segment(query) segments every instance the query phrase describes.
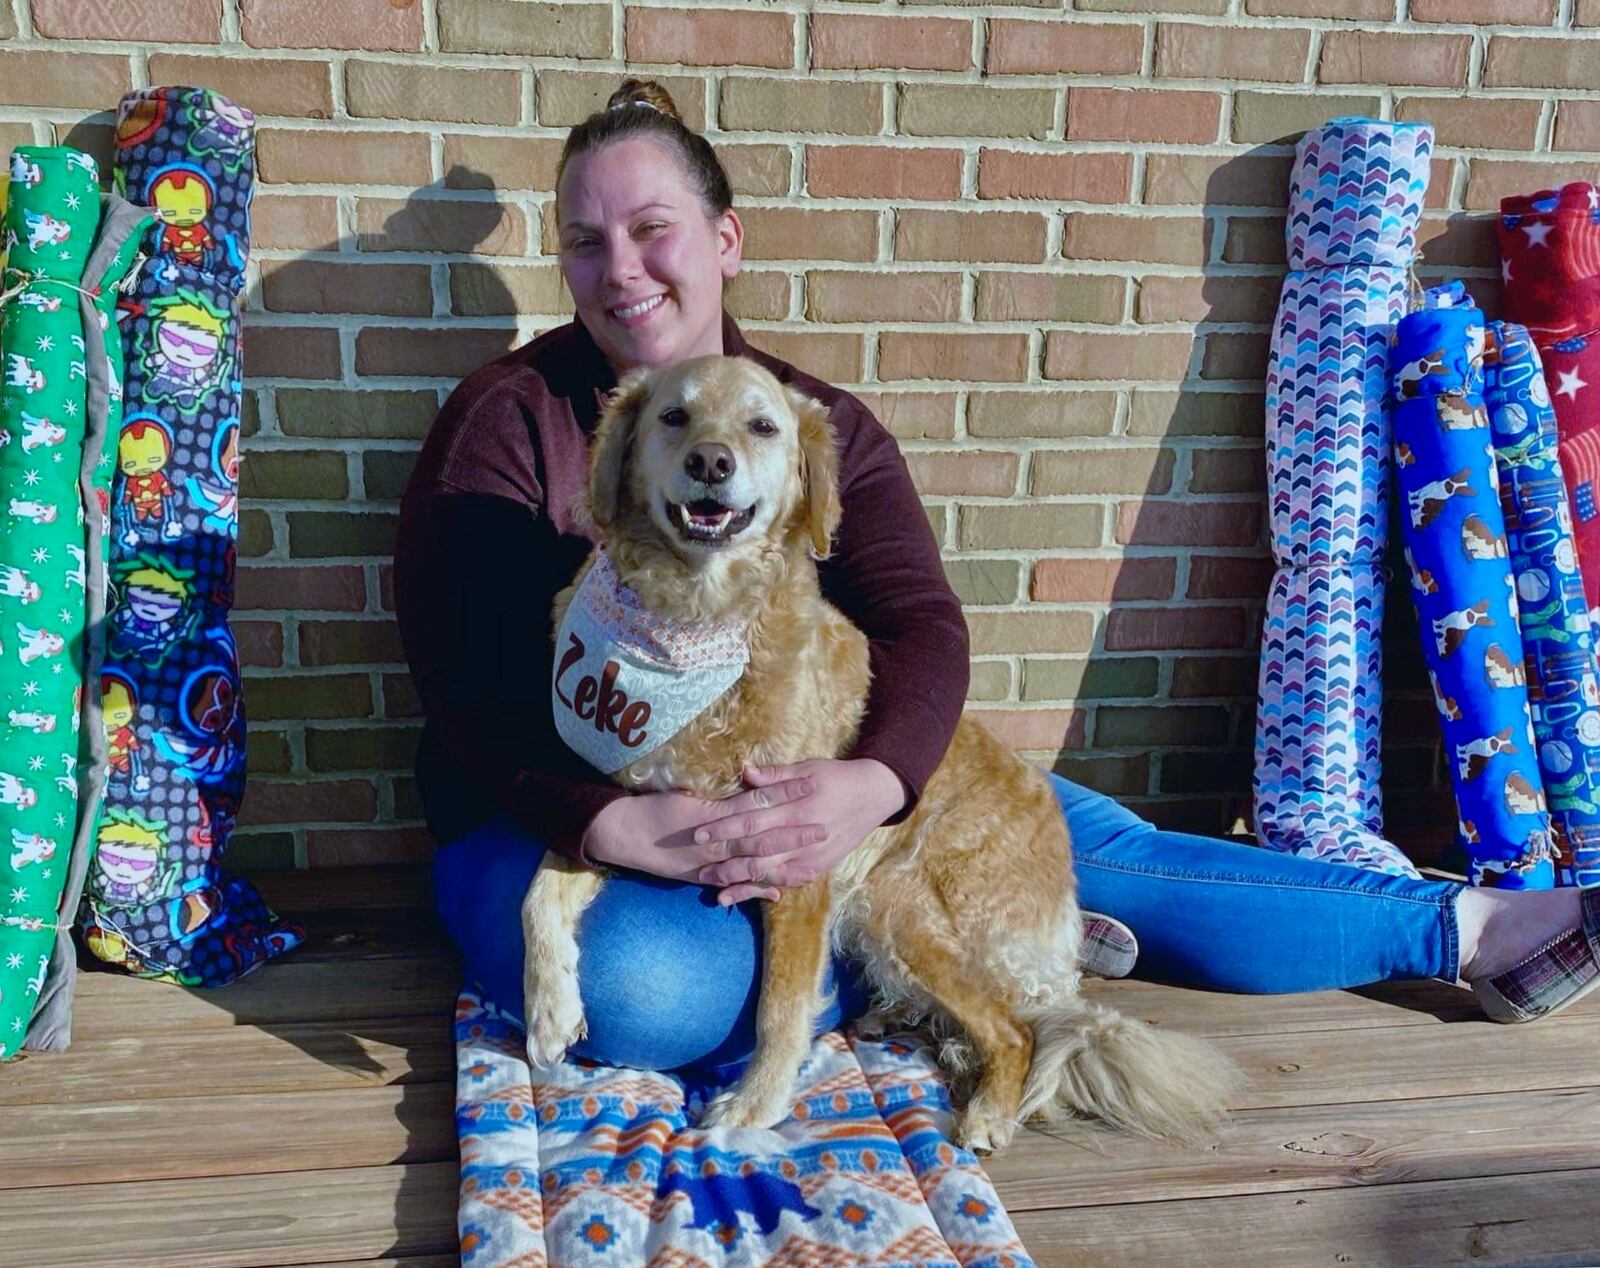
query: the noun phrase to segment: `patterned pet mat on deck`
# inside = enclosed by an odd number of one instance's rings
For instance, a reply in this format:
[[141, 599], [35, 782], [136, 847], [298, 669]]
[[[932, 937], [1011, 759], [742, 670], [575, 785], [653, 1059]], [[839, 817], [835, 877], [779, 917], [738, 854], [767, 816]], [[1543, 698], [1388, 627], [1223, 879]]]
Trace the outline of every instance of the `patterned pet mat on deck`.
[[459, 1220], [462, 1263], [473, 1268], [554, 1268], [646, 1265], [650, 1268], [722, 1268], [729, 1265], [853, 1266], [896, 1265], [919, 1268], [1034, 1268], [977, 1157], [952, 1143], [948, 1092], [928, 1047], [917, 1036], [899, 1035], [872, 1042], [834, 1032], [817, 1039], [801, 1073], [795, 1114], [774, 1129], [697, 1129], [698, 1108], [721, 1088], [668, 1075], [571, 1061], [533, 1076], [525, 1058], [523, 1029], [469, 989], [458, 1000], [455, 1029], [458, 1063], [457, 1121], [462, 1169]]

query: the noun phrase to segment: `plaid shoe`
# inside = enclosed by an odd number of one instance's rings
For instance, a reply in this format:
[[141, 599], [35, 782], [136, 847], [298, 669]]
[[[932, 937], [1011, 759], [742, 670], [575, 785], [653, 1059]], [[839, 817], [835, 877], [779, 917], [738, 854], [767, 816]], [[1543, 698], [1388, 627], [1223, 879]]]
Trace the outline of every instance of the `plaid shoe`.
[[1581, 891], [1581, 927], [1568, 930], [1502, 974], [1470, 984], [1487, 1016], [1496, 1022], [1513, 1023], [1529, 1021], [1555, 1013], [1587, 995], [1600, 984], [1600, 889], [1591, 888]]
[[1095, 913], [1083, 912], [1084, 936], [1080, 956], [1080, 969], [1086, 974], [1106, 978], [1121, 978], [1130, 973], [1137, 959], [1138, 947], [1135, 936], [1126, 925], [1110, 917]]

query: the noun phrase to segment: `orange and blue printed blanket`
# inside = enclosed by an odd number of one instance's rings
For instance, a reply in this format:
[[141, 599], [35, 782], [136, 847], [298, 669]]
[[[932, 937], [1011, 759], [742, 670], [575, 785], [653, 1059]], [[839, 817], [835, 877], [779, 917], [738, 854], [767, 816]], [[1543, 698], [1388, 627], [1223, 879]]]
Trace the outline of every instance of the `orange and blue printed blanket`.
[[873, 1042], [833, 1031], [817, 1039], [802, 1070], [793, 1113], [774, 1129], [697, 1129], [698, 1109], [722, 1088], [671, 1074], [617, 1068], [576, 1060], [533, 1072], [526, 1061], [523, 1029], [470, 989], [458, 999], [455, 1026], [458, 1067], [457, 1119], [461, 1162], [459, 1225], [462, 1264], [474, 1268], [646, 1265], [650, 1268], [721, 1268], [732, 1265], [848, 1266], [893, 1265], [921, 1268], [1032, 1268], [1032, 1262], [976, 1157], [953, 1143], [949, 1095], [931, 1051], [917, 1035], [893, 1035]]

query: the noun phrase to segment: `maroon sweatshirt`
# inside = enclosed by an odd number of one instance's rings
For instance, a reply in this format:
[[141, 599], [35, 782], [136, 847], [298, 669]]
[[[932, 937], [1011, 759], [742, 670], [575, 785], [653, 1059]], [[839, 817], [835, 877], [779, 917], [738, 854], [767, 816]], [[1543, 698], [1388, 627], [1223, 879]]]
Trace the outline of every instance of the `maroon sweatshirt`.
[[[452, 841], [503, 811], [530, 834], [572, 858], [594, 815], [624, 793], [572, 752], [557, 734], [551, 705], [552, 601], [572, 580], [597, 539], [585, 509], [590, 442], [615, 375], [582, 323], [574, 320], [474, 372], [453, 391], [430, 431], [403, 498], [396, 549], [395, 586], [400, 629], [426, 720], [417, 761], [418, 784], [429, 826], [439, 843]], [[735, 323], [724, 315], [724, 353], [748, 357], [829, 407], [839, 449], [842, 516], [832, 557], [819, 565], [822, 591], [869, 637], [872, 679], [867, 713], [852, 756], [876, 758], [897, 773], [911, 793], [894, 822], [907, 815], [949, 744], [964, 702], [969, 674], [967, 633], [959, 604], [948, 584], [924, 512], [894, 440], [858, 399], [746, 344]]]

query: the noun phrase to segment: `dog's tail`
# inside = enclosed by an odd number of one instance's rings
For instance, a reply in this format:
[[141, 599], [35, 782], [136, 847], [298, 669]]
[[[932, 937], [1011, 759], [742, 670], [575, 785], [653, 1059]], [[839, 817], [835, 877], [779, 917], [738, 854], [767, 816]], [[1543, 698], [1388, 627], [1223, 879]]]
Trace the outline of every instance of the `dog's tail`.
[[1210, 1045], [1185, 1034], [1163, 1031], [1075, 996], [1032, 1020], [1035, 1042], [1032, 1064], [1024, 1087], [1021, 1119], [1059, 1120], [1071, 1114], [1097, 1117], [1116, 1127], [1143, 1135], [1198, 1145], [1212, 1137], [1224, 1117], [1229, 1099], [1244, 1085], [1243, 1074], [1234, 1063]]

